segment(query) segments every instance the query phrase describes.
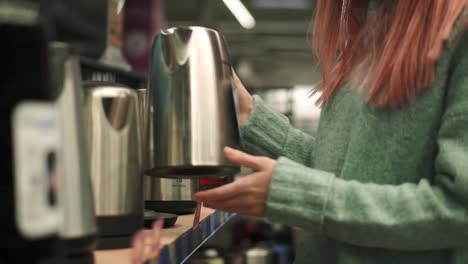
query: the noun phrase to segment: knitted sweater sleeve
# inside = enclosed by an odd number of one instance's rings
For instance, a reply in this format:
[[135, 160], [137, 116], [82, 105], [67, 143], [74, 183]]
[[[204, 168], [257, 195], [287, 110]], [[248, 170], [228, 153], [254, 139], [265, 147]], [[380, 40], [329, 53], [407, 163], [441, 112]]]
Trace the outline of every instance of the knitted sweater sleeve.
[[245, 124], [241, 125], [240, 130], [242, 144], [245, 151], [252, 154], [271, 157], [276, 159], [280, 156], [287, 157], [299, 163], [309, 165], [311, 164], [313, 145], [315, 140], [312, 136], [292, 127], [287, 117], [274, 111], [271, 107], [267, 106], [259, 96], [254, 95], [254, 106]]
[[267, 217], [275, 221], [309, 230], [322, 233], [337, 240], [360, 246], [402, 250], [424, 250], [466, 247], [468, 240], [468, 42], [466, 33], [454, 56], [454, 61], [447, 87], [446, 109], [442, 119], [437, 141], [439, 151], [434, 163], [435, 173], [433, 180], [423, 179], [416, 183], [407, 183], [399, 185], [383, 185], [371, 183], [365, 183], [339, 178], [330, 173], [306, 167], [287, 158], [280, 158], [274, 172], [267, 202]]

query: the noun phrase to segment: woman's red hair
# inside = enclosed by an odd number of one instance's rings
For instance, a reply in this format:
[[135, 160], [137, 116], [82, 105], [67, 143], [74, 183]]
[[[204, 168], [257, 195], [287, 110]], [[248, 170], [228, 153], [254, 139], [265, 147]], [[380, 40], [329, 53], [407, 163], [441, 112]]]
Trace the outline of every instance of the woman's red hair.
[[[415, 100], [418, 95], [430, 86], [434, 79], [436, 62], [441, 55], [445, 42], [449, 39], [457, 21], [466, 12], [467, 0], [382, 0], [380, 5], [370, 17], [368, 11], [369, 0], [349, 0], [347, 6], [342, 4], [344, 0], [318, 0], [312, 32], [312, 46], [321, 68], [322, 80], [317, 87], [322, 93], [318, 103], [326, 103], [335, 95], [339, 88], [349, 81], [364, 86], [367, 93], [366, 102], [373, 107], [396, 107]], [[468, 23], [463, 23], [463, 29], [467, 28]]]

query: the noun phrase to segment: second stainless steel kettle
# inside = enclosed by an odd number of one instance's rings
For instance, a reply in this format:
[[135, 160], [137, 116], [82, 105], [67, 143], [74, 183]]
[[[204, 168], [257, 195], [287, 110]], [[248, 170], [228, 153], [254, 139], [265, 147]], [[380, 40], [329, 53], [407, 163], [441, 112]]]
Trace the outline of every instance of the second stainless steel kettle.
[[17, 223], [22, 235], [32, 240], [55, 234], [58, 238], [56, 247], [60, 259], [57, 263], [94, 263], [93, 251], [95, 247], [96, 235], [96, 223], [93, 208], [92, 196], [82, 109], [82, 95], [81, 76], [78, 57], [71, 52], [68, 44], [57, 42], [49, 42], [49, 54], [46, 67], [51, 70], [51, 84], [48, 90], [57, 98], [53, 105], [34, 101], [24, 102], [19, 105], [14, 115], [14, 123], [19, 129], [15, 136], [16, 194]]
[[85, 86], [86, 92], [85, 108], [88, 127], [88, 142], [90, 150], [91, 177], [94, 194], [94, 202], [99, 230], [98, 249], [129, 247], [132, 235], [143, 226], [143, 203], [142, 180], [143, 165], [142, 152], [141, 128], [138, 108], [136, 91], [113, 83], [93, 82], [87, 82]]
[[145, 174], [156, 177], [216, 177], [233, 175], [239, 171], [239, 167], [226, 160], [223, 154], [223, 147], [228, 146], [239, 149], [239, 135], [237, 115], [237, 96], [232, 80], [232, 72], [226, 45], [221, 34], [213, 30], [200, 27], [190, 27], [186, 28], [174, 28], [163, 31], [154, 40], [151, 59], [148, 88], [148, 124], [147, 132], [149, 148], [149, 169]]

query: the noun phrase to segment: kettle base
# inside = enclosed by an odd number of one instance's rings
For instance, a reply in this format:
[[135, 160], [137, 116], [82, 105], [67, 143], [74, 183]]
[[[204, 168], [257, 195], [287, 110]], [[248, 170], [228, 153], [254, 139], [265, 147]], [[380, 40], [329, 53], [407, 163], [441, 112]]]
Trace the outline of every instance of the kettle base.
[[169, 167], [158, 167], [150, 169], [145, 172], [145, 175], [158, 178], [214, 178], [230, 176], [234, 175], [240, 172], [240, 168], [235, 166], [173, 166]]
[[187, 214], [191, 214], [195, 211], [197, 203], [194, 201], [147, 201], [149, 200], [145, 201], [145, 208], [148, 209], [158, 212], [170, 213], [180, 215]]
[[99, 237], [98, 242], [97, 250], [104, 250], [117, 249], [130, 248], [131, 246], [131, 241], [133, 237], [133, 235], [119, 236]]
[[130, 215], [110, 216], [97, 216], [98, 234], [97, 249], [107, 249], [126, 248], [130, 247], [131, 239], [136, 232], [143, 227], [143, 213], [139, 214]]

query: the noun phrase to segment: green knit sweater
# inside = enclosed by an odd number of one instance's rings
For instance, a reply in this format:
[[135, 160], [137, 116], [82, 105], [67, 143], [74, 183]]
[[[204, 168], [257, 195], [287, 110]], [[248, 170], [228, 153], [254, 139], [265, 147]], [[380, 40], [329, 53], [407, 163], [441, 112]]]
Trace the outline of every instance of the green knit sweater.
[[318, 133], [314, 138], [292, 127], [287, 118], [265, 105], [259, 97], [254, 96], [254, 107], [246, 123], [241, 126], [241, 135], [244, 148], [249, 153], [277, 158], [278, 162], [274, 172], [267, 202], [267, 218], [273, 221], [300, 228], [301, 236], [297, 251], [296, 263], [328, 264], [423, 264], [468, 264], [468, 34], [451, 38], [436, 66], [436, 77], [431, 87], [414, 102], [396, 109], [371, 109], [365, 103], [359, 91], [346, 86], [323, 108]]

